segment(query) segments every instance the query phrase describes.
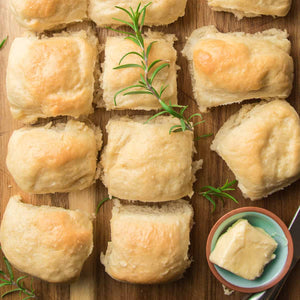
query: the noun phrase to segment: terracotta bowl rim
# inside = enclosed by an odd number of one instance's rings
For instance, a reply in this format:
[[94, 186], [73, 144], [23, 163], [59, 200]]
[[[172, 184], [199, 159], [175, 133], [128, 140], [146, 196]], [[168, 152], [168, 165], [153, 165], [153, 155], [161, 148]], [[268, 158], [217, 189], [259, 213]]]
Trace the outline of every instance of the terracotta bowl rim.
[[[255, 293], [263, 291], [268, 289], [272, 287], [276, 284], [285, 276], [288, 271], [290, 267], [292, 262], [294, 249], [293, 245], [293, 241], [290, 233], [287, 227], [283, 221], [276, 215], [270, 211], [266, 209], [258, 207], [244, 207], [235, 209], [227, 213], [223, 216], [215, 223], [210, 232], [207, 239], [206, 248], [206, 256], [209, 267], [214, 276], [224, 285], [229, 288], [233, 290], [245, 293]], [[212, 240], [215, 233], [218, 227], [227, 219], [232, 216], [244, 212], [256, 212], [261, 213], [271, 218], [280, 226], [283, 231], [288, 242], [288, 253], [286, 261], [280, 273], [268, 283], [264, 285], [258, 287], [250, 288], [246, 288], [238, 286], [232, 284], [226, 280], [219, 274], [214, 265], [209, 259], [210, 252]]]

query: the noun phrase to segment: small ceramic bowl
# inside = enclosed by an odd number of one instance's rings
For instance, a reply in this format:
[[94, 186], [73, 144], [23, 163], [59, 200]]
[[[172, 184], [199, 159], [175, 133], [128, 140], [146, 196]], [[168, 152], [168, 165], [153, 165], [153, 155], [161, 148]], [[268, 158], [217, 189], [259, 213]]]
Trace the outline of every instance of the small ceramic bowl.
[[[206, 255], [209, 266], [212, 272], [217, 279], [228, 288], [245, 293], [256, 293], [270, 288], [280, 281], [285, 275], [289, 269], [293, 258], [293, 243], [292, 238], [288, 229], [281, 219], [269, 211], [268, 210], [256, 207], [245, 207], [236, 209], [226, 214], [218, 220], [211, 230], [207, 240], [206, 251]], [[267, 264], [262, 275], [258, 278], [254, 280], [247, 280], [217, 266], [209, 261], [209, 255], [213, 250], [219, 237], [234, 223], [241, 218], [248, 220], [251, 225], [262, 228], [275, 239], [278, 244], [278, 246], [275, 252], [276, 258]]]

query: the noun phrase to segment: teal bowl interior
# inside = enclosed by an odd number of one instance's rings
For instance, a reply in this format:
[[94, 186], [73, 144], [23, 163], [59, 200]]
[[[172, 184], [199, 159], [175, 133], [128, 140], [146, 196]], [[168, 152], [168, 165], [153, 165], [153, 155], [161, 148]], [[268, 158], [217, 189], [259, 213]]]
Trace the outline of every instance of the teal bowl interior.
[[259, 227], [263, 229], [277, 241], [278, 246], [275, 252], [276, 258], [267, 264], [262, 275], [258, 278], [254, 280], [247, 280], [236, 275], [224, 269], [214, 265], [217, 271], [225, 280], [233, 285], [238, 286], [244, 288], [255, 288], [266, 285], [279, 275], [283, 268], [286, 262], [288, 255], [288, 242], [283, 231], [276, 221], [269, 217], [261, 213], [255, 212], [241, 212], [230, 217], [225, 220], [217, 229], [212, 239], [211, 246], [211, 250], [212, 252], [219, 237], [231, 226], [239, 219], [247, 219], [250, 224], [256, 227]]

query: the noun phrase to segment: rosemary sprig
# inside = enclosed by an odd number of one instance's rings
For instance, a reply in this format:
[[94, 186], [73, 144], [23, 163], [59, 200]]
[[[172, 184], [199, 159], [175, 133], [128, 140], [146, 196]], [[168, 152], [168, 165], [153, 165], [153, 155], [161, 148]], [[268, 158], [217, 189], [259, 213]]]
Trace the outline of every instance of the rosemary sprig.
[[227, 179], [226, 182], [222, 187], [215, 188], [211, 186], [205, 186], [200, 189], [199, 194], [201, 195], [211, 202], [213, 206], [213, 208], [212, 212], [214, 212], [216, 208], [216, 203], [213, 199], [212, 197], [214, 196], [221, 199], [223, 202], [224, 204], [224, 198], [226, 198], [230, 199], [236, 203], [239, 203], [233, 196], [225, 192], [237, 190], [236, 189], [232, 187], [238, 181], [234, 180], [230, 182]]
[[109, 197], [102, 199], [98, 204], [96, 209], [96, 213], [97, 215], [102, 205], [109, 200], [112, 200], [117, 198], [113, 196], [111, 198]]
[[[144, 74], [140, 74], [140, 79], [138, 83], [119, 90], [114, 96], [114, 102], [117, 106], [117, 97], [121, 94], [124, 96], [128, 95], [145, 94], [149, 94], [155, 96], [159, 102], [163, 110], [149, 118], [146, 123], [159, 116], [164, 114], [168, 114], [180, 120], [180, 125], [175, 125], [171, 127], [169, 133], [189, 130], [192, 131], [194, 127], [204, 122], [200, 113], [196, 113], [188, 118], [184, 117], [184, 113], [188, 107], [187, 106], [168, 104], [161, 98], [168, 86], [163, 84], [158, 92], [154, 87], [153, 83], [158, 73], [162, 70], [169, 67], [169, 63], [163, 61], [158, 59], [149, 64], [149, 56], [152, 46], [156, 41], [151, 42], [146, 48], [142, 33], [147, 7], [152, 4], [151, 2], [142, 7], [140, 2], [135, 11], [131, 8], [128, 10], [122, 7], [116, 6], [116, 8], [121, 10], [129, 16], [131, 22], [114, 18], [112, 18], [130, 27], [134, 32], [122, 31], [108, 27], [108, 29], [127, 35], [125, 39], [130, 40], [140, 47], [141, 52], [132, 51], [125, 54], [120, 60], [118, 66], [114, 68], [115, 70], [127, 68], [138, 68], [142, 70]], [[137, 55], [141, 60], [141, 64], [122, 64], [122, 60], [129, 55]], [[195, 117], [200, 117], [202, 121], [193, 124], [191, 120]]]
[[3, 47], [8, 38], [8, 36], [5, 38], [4, 38], [0, 44], [0, 49]]
[[30, 289], [29, 289], [24, 286], [24, 282], [23, 280], [29, 276], [22, 276], [18, 278], [15, 281], [15, 277], [13, 273], [11, 265], [5, 256], [3, 256], [3, 259], [7, 269], [8, 273], [7, 275], [3, 270], [0, 270], [0, 288], [6, 286], [10, 286], [13, 288], [12, 289], [6, 292], [1, 295], [1, 299], [8, 295], [18, 292], [20, 296], [24, 296], [23, 300], [32, 299], [38, 299], [37, 295], [36, 295], [32, 285], [33, 284], [33, 280], [31, 277], [31, 284]]

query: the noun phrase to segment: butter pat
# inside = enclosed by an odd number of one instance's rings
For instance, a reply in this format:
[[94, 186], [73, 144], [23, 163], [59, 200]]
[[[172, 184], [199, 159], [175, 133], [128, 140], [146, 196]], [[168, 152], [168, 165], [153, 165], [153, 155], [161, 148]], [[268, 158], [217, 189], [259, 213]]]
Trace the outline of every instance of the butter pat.
[[253, 227], [246, 219], [240, 219], [219, 238], [214, 249], [209, 258], [211, 262], [239, 276], [249, 280], [253, 280], [262, 275], [265, 265], [275, 258], [275, 254], [273, 254], [277, 247], [276, 241], [261, 228]]

